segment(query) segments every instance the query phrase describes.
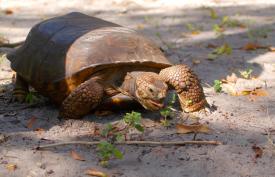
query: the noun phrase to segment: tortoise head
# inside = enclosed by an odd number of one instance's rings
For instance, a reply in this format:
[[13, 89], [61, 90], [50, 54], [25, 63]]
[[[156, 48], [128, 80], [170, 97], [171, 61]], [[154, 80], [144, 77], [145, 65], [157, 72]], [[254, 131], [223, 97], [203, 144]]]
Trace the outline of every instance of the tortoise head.
[[162, 108], [163, 106], [164, 98], [166, 97], [168, 88], [167, 84], [164, 82], [158, 74], [150, 72], [141, 72], [136, 78], [136, 80], [135, 97], [144, 108], [150, 110], [158, 110]]

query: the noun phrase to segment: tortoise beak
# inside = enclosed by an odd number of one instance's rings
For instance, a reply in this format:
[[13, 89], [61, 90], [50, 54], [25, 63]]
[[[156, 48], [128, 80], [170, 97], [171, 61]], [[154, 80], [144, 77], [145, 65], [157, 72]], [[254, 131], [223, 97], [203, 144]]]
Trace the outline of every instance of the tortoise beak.
[[164, 104], [161, 102], [156, 101], [152, 100], [149, 100], [150, 104], [154, 106], [155, 107], [159, 108], [159, 109], [163, 108]]

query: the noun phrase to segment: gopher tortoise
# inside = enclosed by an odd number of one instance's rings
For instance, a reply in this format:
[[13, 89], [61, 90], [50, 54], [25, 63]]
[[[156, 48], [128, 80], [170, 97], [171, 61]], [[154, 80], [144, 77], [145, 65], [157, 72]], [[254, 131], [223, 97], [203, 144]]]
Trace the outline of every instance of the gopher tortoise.
[[11, 63], [11, 67], [16, 73], [16, 81], [13, 93], [15, 99], [23, 101], [29, 90], [29, 86], [31, 86], [40, 93], [45, 96], [50, 98], [54, 103], [60, 106], [60, 115], [65, 118], [80, 118], [98, 106], [105, 100], [118, 94], [122, 94], [134, 99], [142, 105], [145, 109], [152, 110], [157, 110], [161, 109], [169, 87], [177, 92], [182, 109], [186, 112], [192, 112], [200, 110], [205, 107], [207, 103], [198, 77], [192, 72], [188, 66], [182, 64], [176, 65], [172, 65], [155, 43], [132, 30], [113, 23], [77, 12], [73, 12], [66, 15], [53, 18], [43, 21], [32, 28], [28, 35], [26, 40], [23, 45], [7, 56]]

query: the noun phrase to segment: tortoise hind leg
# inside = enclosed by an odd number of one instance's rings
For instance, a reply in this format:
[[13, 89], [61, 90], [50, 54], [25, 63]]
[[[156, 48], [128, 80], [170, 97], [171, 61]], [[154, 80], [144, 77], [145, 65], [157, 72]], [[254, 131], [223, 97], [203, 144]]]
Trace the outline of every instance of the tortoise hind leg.
[[12, 101], [15, 101], [24, 102], [26, 97], [29, 92], [29, 86], [28, 84], [20, 75], [16, 74], [16, 77], [15, 86], [13, 90], [13, 97]]
[[71, 93], [62, 103], [59, 116], [65, 118], [79, 119], [80, 118], [88, 113], [93, 109], [98, 106], [101, 101], [103, 97], [103, 92], [104, 94], [103, 88], [98, 82], [93, 79], [90, 79], [81, 84], [74, 90]]

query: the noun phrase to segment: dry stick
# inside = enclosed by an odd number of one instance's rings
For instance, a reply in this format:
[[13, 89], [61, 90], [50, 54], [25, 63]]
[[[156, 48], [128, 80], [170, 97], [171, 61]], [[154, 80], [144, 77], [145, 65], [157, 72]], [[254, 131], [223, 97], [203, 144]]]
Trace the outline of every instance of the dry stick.
[[4, 114], [12, 111], [17, 111], [26, 109], [31, 108], [37, 106], [37, 104], [28, 104], [30, 105], [19, 106], [21, 107], [16, 107], [12, 109], [5, 109], [1, 110], [0, 108], [0, 114]]
[[0, 47], [4, 47], [13, 48], [21, 45], [24, 44], [25, 41], [19, 41], [21, 42], [9, 43], [0, 43]]
[[[212, 145], [222, 145], [222, 142], [218, 141], [178, 141], [166, 142], [148, 141], [125, 141], [123, 142], [116, 142], [113, 144], [120, 145], [161, 145], [159, 146], [166, 145], [181, 145], [192, 144], [196, 144], [203, 145], [201, 144]], [[100, 141], [90, 141], [92, 142], [86, 141], [67, 141], [69, 142], [64, 142], [51, 144], [45, 145], [40, 145], [35, 149], [39, 150], [58, 146], [69, 145], [76, 145], [74, 144], [83, 145], [96, 145], [102, 142]]]

